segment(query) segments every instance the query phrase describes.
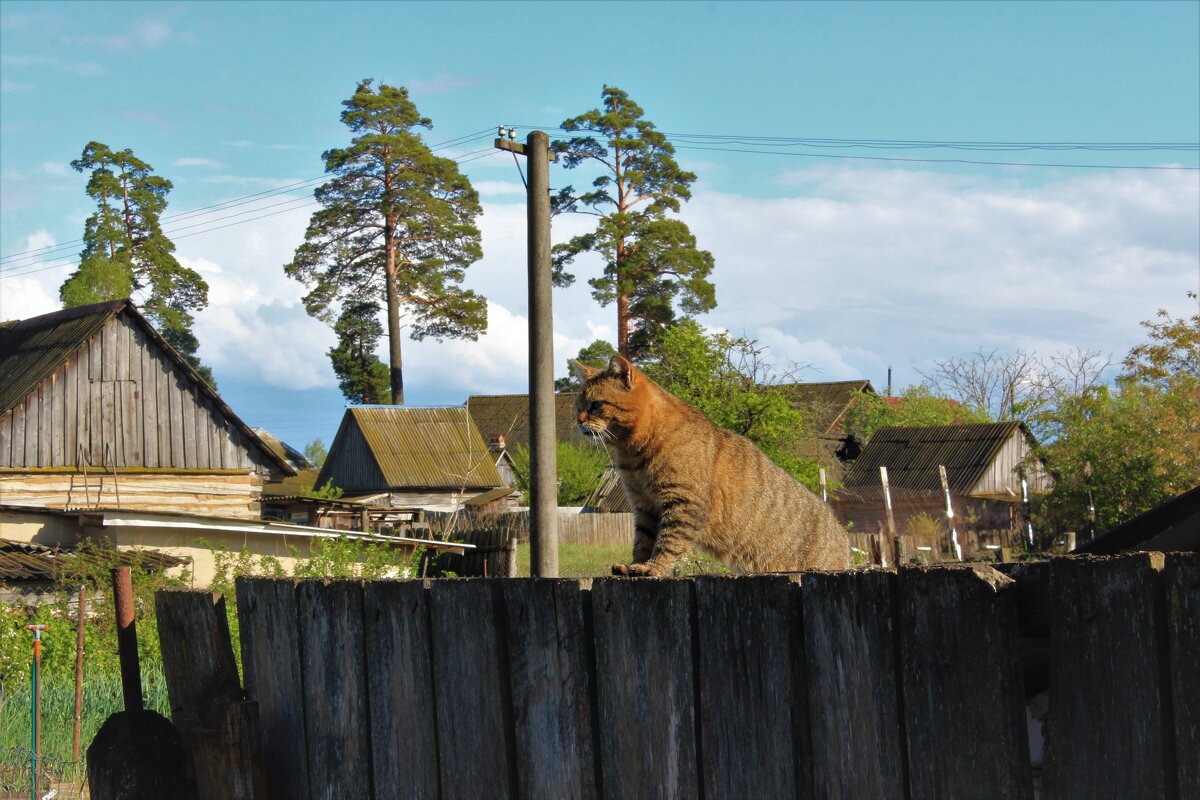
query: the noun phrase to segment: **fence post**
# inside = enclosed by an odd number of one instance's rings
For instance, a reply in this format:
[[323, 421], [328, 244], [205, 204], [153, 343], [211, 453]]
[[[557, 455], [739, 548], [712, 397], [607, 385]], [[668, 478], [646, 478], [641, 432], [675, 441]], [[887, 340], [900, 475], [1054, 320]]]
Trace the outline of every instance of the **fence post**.
[[131, 571], [129, 567], [118, 567], [111, 570], [114, 592], [114, 601], [117, 624], [117, 640], [125, 711], [137, 711], [143, 709], [143, 704], [132, 585], [131, 580]]
[[1165, 567], [1166, 599], [1168, 618], [1171, 681], [1174, 715], [1174, 728], [1179, 780], [1178, 797], [1183, 798], [1200, 798], [1200, 761], [1195, 757], [1200, 751], [1200, 671], [1196, 668], [1200, 661], [1200, 554], [1168, 554]]
[[887, 516], [888, 530], [889, 534], [895, 535], [896, 529], [887, 470], [886, 466], [880, 466], [880, 472], [881, 482]]
[[947, 473], [944, 465], [939, 465], [939, 474], [942, 487], [946, 502], [946, 511], [947, 523], [950, 529], [952, 550], [957, 561], [963, 561], [962, 549], [959, 543], [957, 533], [954, 522], [954, 513], [949, 489]]

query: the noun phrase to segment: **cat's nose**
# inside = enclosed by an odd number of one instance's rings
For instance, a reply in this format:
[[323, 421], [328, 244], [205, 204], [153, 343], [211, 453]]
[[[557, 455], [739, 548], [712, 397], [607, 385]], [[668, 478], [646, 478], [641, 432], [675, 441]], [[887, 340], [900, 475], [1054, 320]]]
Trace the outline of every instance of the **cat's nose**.
[[577, 415], [578, 421], [581, 425], [587, 422], [588, 418], [586, 412], [580, 411]]

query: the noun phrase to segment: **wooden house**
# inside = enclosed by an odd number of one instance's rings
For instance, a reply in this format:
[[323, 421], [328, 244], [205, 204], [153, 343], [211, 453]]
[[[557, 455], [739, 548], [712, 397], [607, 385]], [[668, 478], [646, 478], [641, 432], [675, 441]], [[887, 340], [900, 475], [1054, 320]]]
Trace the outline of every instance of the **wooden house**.
[[1035, 442], [1022, 422], [1010, 422], [921, 427], [891, 427], [878, 430], [851, 465], [832, 505], [842, 523], [863, 534], [887, 530], [888, 517], [880, 467], [886, 468], [896, 530], [904, 534], [911, 519], [921, 514], [945, 521], [946, 502], [939, 467], [944, 467], [958, 530], [1004, 530], [1021, 526], [1025, 511], [1025, 499], [1049, 490], [1053, 483], [1041, 464], [1028, 458]]
[[214, 390], [167, 344], [128, 299], [60, 311], [23, 320], [0, 323], [0, 503], [58, 508], [112, 508], [179, 511], [237, 518], [258, 518], [263, 481], [293, 476], [297, 470], [277, 455], [223, 402]]
[[843, 431], [843, 424], [856, 399], [865, 394], [877, 394], [869, 380], [780, 384], [777, 389], [783, 393], [793, 407], [803, 414], [808, 429], [802, 433], [806, 438], [807, 451], [828, 471], [831, 480], [838, 481], [843, 477], [846, 464], [859, 454], [860, 445]]
[[496, 467], [496, 456], [488, 447], [465, 406], [444, 408], [354, 407], [347, 409], [315, 484], [322, 487], [330, 482], [348, 497], [363, 495], [381, 495], [389, 505], [451, 511], [460, 509], [468, 499], [507, 486]]

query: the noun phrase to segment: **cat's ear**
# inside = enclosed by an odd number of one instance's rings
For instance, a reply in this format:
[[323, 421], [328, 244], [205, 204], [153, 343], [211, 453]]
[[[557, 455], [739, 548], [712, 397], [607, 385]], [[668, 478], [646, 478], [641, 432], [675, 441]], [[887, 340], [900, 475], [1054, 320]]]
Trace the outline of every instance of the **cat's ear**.
[[576, 378], [581, 382], [585, 382], [592, 377], [601, 371], [589, 366], [578, 360], [572, 360], [571, 364]]
[[627, 388], [631, 388], [636, 380], [636, 371], [631, 362], [620, 355], [613, 355], [610, 360], [609, 365], [609, 372], [621, 378]]

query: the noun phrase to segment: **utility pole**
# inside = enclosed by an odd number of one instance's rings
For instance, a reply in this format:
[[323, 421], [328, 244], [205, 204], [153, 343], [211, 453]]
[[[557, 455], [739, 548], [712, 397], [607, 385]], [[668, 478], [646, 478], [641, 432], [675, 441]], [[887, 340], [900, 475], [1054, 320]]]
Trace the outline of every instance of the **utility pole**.
[[542, 131], [530, 132], [524, 144], [514, 141], [514, 131], [501, 126], [495, 148], [526, 156], [529, 175], [527, 183], [529, 335], [530, 455], [530, 504], [531, 570], [534, 577], [558, 577], [556, 429], [553, 366], [553, 330], [551, 290], [549, 162], [556, 157], [549, 150], [549, 137]]

